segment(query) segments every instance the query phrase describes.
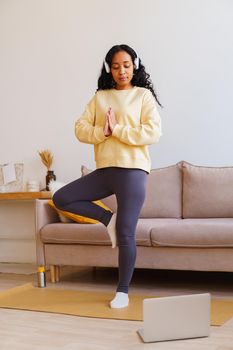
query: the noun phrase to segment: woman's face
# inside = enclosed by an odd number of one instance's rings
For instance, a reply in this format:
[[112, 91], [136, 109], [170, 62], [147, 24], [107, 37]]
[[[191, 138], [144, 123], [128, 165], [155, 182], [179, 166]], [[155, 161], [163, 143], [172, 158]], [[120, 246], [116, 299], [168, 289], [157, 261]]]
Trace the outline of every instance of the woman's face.
[[133, 76], [133, 72], [134, 68], [132, 60], [130, 55], [125, 51], [120, 51], [113, 56], [111, 67], [111, 71], [113, 78], [116, 83], [116, 89], [128, 89], [132, 88], [131, 79], [132, 81]]

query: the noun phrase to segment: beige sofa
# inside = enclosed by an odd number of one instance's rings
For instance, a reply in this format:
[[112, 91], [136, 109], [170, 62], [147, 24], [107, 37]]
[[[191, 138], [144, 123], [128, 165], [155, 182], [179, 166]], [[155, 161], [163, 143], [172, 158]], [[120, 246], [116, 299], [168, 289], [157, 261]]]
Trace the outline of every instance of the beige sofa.
[[[233, 271], [233, 167], [207, 167], [193, 165], [182, 160], [178, 164], [152, 170], [148, 179], [147, 194], [138, 222], [136, 232], [137, 253], [136, 268], [189, 270], [210, 271]], [[51, 266], [51, 278], [53, 282], [59, 281], [59, 267], [63, 265], [115, 267], [118, 265], [118, 249], [111, 248], [106, 228], [102, 223], [92, 224], [62, 223], [54, 209], [49, 206], [46, 200], [36, 200], [36, 232], [37, 264]], [[115, 212], [118, 208], [114, 195], [102, 200], [107, 205]]]

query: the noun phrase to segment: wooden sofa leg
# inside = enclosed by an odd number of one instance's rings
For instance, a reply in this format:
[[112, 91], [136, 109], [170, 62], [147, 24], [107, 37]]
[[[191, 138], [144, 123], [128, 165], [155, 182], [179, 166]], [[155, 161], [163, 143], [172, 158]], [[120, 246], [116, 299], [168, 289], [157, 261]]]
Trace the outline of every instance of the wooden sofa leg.
[[92, 268], [92, 276], [95, 277], [96, 277], [97, 272], [97, 268], [98, 267], [94, 266]]
[[60, 266], [57, 266], [56, 264], [55, 269], [55, 281], [58, 282], [60, 281]]
[[55, 279], [56, 272], [55, 274], [56, 268], [56, 266], [54, 265], [50, 265], [50, 275], [51, 281], [52, 283], [56, 283], [56, 277]]

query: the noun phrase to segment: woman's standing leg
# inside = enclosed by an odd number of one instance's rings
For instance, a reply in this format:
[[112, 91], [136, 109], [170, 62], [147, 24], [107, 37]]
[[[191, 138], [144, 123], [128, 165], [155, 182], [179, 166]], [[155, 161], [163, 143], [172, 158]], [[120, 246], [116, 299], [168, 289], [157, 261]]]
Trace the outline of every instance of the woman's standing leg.
[[[133, 274], [136, 257], [136, 251], [135, 232], [138, 219], [141, 209], [145, 199], [145, 195], [147, 178], [147, 174], [145, 171], [138, 169], [124, 169], [120, 168], [120, 170], [116, 171], [114, 178], [114, 191], [116, 195], [118, 207], [116, 224], [117, 238], [119, 250], [119, 282], [117, 288], [117, 293], [118, 297], [110, 303], [112, 307], [120, 307], [127, 306], [128, 292], [129, 285]], [[127, 294], [127, 298], [121, 300], [121, 296], [125, 296], [123, 293]], [[120, 302], [125, 299], [125, 302]]]

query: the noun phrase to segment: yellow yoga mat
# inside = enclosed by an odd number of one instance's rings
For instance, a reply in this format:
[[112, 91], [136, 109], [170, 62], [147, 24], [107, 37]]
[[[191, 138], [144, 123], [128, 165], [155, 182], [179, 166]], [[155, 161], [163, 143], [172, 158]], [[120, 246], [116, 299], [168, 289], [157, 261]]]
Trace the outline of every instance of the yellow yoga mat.
[[[151, 296], [137, 295], [130, 294], [130, 303], [127, 308], [119, 309], [111, 309], [109, 306], [109, 302], [115, 294], [113, 293], [82, 291], [42, 288], [33, 287], [32, 283], [27, 283], [27, 284], [7, 290], [7, 291], [0, 292], [0, 308], [7, 308], [45, 312], [99, 318], [142, 321], [143, 320], [142, 309], [142, 301], [146, 298], [151, 298]], [[233, 300], [211, 300], [211, 325], [216, 326], [220, 326], [228, 320], [233, 317]]]

